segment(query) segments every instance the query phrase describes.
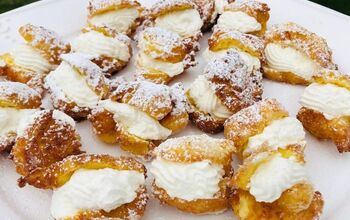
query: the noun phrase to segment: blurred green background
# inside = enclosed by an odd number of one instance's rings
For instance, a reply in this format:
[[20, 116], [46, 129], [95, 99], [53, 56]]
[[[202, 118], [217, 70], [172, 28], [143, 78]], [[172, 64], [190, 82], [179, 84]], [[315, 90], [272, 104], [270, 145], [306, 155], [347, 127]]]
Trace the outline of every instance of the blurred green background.
[[[350, 0], [311, 0], [313, 1], [326, 6], [327, 7], [332, 8], [345, 14], [346, 14], [350, 15]], [[32, 2], [37, 1], [35, 0], [0, 0], [0, 13], [13, 9]]]

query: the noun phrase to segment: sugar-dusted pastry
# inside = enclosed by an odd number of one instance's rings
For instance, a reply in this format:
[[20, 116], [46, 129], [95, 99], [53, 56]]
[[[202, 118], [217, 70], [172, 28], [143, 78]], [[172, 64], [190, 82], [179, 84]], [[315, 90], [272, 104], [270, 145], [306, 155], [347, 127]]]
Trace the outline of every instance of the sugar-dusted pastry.
[[111, 30], [106, 28], [102, 30], [99, 29], [85, 28], [82, 33], [71, 42], [72, 51], [86, 54], [91, 56], [91, 60], [95, 63], [102, 69], [106, 76], [110, 76], [114, 74], [125, 67], [128, 63], [131, 57], [132, 50], [131, 47], [131, 39], [126, 35], [121, 33], [117, 33]]
[[270, 16], [269, 13], [270, 9], [267, 4], [254, 0], [237, 0], [231, 3], [224, 7], [224, 11], [217, 21], [217, 27], [229, 29], [234, 29], [244, 33], [248, 33], [260, 36], [264, 34], [266, 30], [268, 20]]
[[226, 5], [234, 1], [235, 0], [196, 0], [192, 1], [197, 5], [197, 8], [202, 18], [204, 25], [203, 23], [202, 30], [204, 32], [209, 31], [212, 27], [217, 21], [218, 16], [222, 14]]
[[260, 71], [255, 70], [249, 72], [248, 69], [240, 55], [235, 49], [230, 49], [224, 57], [209, 62], [204, 71], [204, 74], [197, 77], [197, 78], [192, 84], [186, 94], [191, 105], [190, 118], [198, 128], [205, 132], [212, 133], [216, 133], [222, 130], [223, 128], [224, 121], [238, 111], [251, 105], [256, 101], [260, 101], [262, 94], [262, 75]]
[[275, 219], [292, 220], [298, 219], [309, 220], [318, 219], [323, 210], [324, 202], [321, 193], [315, 190], [313, 186], [310, 182], [307, 174], [303, 159], [291, 150], [279, 151], [273, 151], [255, 154], [245, 160], [242, 166], [238, 169], [232, 182], [232, 207], [234, 212], [238, 219], [245, 220]]
[[134, 82], [121, 81], [119, 85], [111, 95], [110, 99], [99, 102], [98, 107], [93, 110], [89, 118], [93, 126], [94, 132], [102, 141], [110, 144], [114, 144], [118, 143], [123, 150], [130, 152], [145, 159], [150, 157], [153, 149], [160, 143], [168, 138], [172, 133], [177, 132], [186, 127], [188, 122], [187, 105], [182, 85], [176, 84], [171, 87], [146, 81], [132, 81]]
[[107, 96], [109, 91], [103, 72], [99, 67], [82, 54], [75, 53], [73, 54], [68, 54], [62, 55], [63, 61], [59, 67], [48, 75], [45, 80], [45, 87], [48, 89], [54, 108], [61, 110], [75, 119], [83, 119], [87, 117], [92, 107], [96, 106], [99, 100]]
[[320, 37], [295, 23], [282, 23], [284, 24], [273, 25], [266, 33], [264, 37], [265, 39], [265, 54], [266, 62], [263, 66], [264, 74], [265, 77], [273, 80], [295, 84], [309, 85], [312, 81], [312, 77], [324, 68], [331, 69], [336, 69], [337, 67], [332, 60], [332, 54], [331, 50], [328, 46], [326, 40]]
[[110, 29], [114, 31], [119, 33], [123, 33], [127, 35], [132, 35], [143, 20], [142, 16], [143, 8], [140, 3], [134, 0], [90, 0], [88, 8], [88, 25], [93, 28], [102, 30], [106, 29]]
[[249, 34], [245, 34], [239, 31], [222, 28], [216, 26], [212, 35], [208, 40], [209, 47], [204, 53], [204, 58], [208, 61], [219, 58], [225, 56], [226, 52], [231, 48], [235, 48], [240, 55], [240, 56], [248, 67], [248, 71], [252, 71], [253, 69], [260, 70], [261, 66], [261, 60], [264, 61], [264, 41], [260, 38], [256, 36]]
[[162, 202], [174, 207], [182, 211], [198, 214], [213, 214], [222, 212], [226, 210], [228, 206], [228, 197], [227, 184], [233, 174], [231, 165], [233, 152], [235, 152], [234, 143], [228, 140], [222, 139], [215, 139], [205, 135], [197, 135], [193, 136], [187, 136], [178, 138], [170, 139], [158, 146], [155, 150], [156, 159], [152, 161], [150, 171], [154, 177], [153, 188], [153, 195]]
[[191, 52], [179, 35], [168, 30], [156, 27], [148, 27], [139, 34], [138, 42], [139, 52], [136, 59], [136, 71], [138, 76], [156, 83], [167, 83], [172, 80], [176, 76], [181, 74], [189, 67], [194, 65], [193, 59], [195, 54]]
[[49, 167], [35, 170], [31, 175], [23, 179], [22, 184], [27, 183], [36, 187], [46, 189], [53, 189], [51, 205], [51, 214], [54, 219], [117, 219], [130, 220], [139, 219], [143, 216], [146, 206], [148, 198], [145, 182], [146, 176], [146, 168], [142, 164], [131, 158], [123, 157], [114, 157], [107, 155], [91, 155], [81, 154], [68, 157], [62, 161], [53, 164]]
[[148, 10], [147, 15], [147, 22], [156, 27], [163, 28], [175, 33], [179, 34], [182, 38], [191, 39], [190, 41], [197, 42], [202, 35], [201, 30], [203, 25], [203, 21], [199, 12], [197, 6], [193, 1], [189, 0], [159, 0]]
[[6, 75], [9, 80], [28, 84], [30, 87], [35, 88], [38, 92], [43, 93], [43, 78], [61, 62], [60, 55], [64, 53], [68, 53], [70, 50], [70, 46], [63, 41], [56, 33], [43, 27], [28, 24], [19, 28], [19, 33], [25, 41], [25, 43], [17, 43], [10, 52], [5, 54], [0, 57], [7, 65], [0, 67], [4, 75]]
[[324, 70], [313, 78], [314, 83], [313, 83], [306, 88], [300, 99], [300, 103], [302, 107], [299, 111], [297, 117], [302, 123], [305, 129], [319, 139], [330, 139], [336, 144], [337, 148], [340, 153], [346, 152], [350, 152], [350, 76], [331, 70]]
[[293, 149], [302, 154], [306, 144], [305, 137], [305, 133], [302, 125], [296, 118], [290, 117], [288, 113], [278, 101], [274, 99], [265, 99], [265, 100], [258, 102], [253, 105], [238, 112], [225, 121], [224, 132], [226, 138], [234, 142], [240, 157], [245, 158], [256, 152], [262, 152], [272, 150], [276, 150], [280, 148], [285, 149]]
[[16, 170], [20, 175], [25, 176], [29, 175], [35, 169], [43, 167], [48, 167], [53, 163], [60, 161], [68, 156], [82, 153], [80, 150], [81, 145], [80, 141], [80, 137], [76, 130], [74, 120], [63, 112], [56, 110], [43, 110], [41, 111], [37, 111], [29, 116], [25, 120], [21, 120], [18, 126], [16, 142], [11, 151], [11, 156], [16, 166]]
[[40, 107], [41, 103], [41, 95], [37, 91], [22, 83], [2, 81], [0, 84], [0, 153], [6, 150], [10, 150], [14, 143], [17, 136], [18, 126], [21, 120], [24, 120], [36, 111]]

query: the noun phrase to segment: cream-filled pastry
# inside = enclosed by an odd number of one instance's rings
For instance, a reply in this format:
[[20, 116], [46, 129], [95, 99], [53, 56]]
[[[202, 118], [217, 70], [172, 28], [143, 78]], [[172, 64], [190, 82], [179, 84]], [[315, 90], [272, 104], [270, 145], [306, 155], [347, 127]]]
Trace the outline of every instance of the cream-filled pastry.
[[308, 220], [317, 219], [322, 212], [324, 203], [320, 192], [314, 190], [313, 186], [310, 182], [307, 174], [303, 159], [296, 153], [292, 150], [287, 150], [282, 152], [278, 151], [271, 151], [252, 155], [244, 161], [243, 165], [239, 168], [231, 183], [234, 189], [232, 197], [232, 208], [239, 219], [281, 219], [281, 216], [288, 216], [288, 219], [306, 219]]
[[269, 11], [270, 9], [267, 4], [254, 0], [238, 0], [225, 6], [222, 14], [219, 18], [217, 22], [218, 27], [227, 29], [236, 30], [244, 33], [248, 33], [261, 36], [265, 33], [268, 20], [269, 20]]
[[265, 99], [247, 108], [243, 109], [230, 117], [225, 123], [224, 128], [224, 133], [226, 138], [234, 141], [240, 157], [245, 158], [255, 153], [281, 149], [293, 149], [302, 155], [306, 144], [305, 135], [302, 124], [295, 118], [289, 117], [289, 113], [284, 108], [276, 99]]
[[82, 34], [75, 38], [71, 43], [72, 51], [86, 54], [91, 56], [91, 60], [95, 63], [105, 72], [106, 76], [110, 76], [122, 69], [127, 65], [131, 57], [131, 42], [130, 38], [125, 35], [120, 33], [116, 33], [112, 31], [101, 31], [90, 29], [84, 29]]
[[302, 107], [299, 111], [297, 116], [305, 128], [307, 130], [316, 137], [320, 139], [328, 139], [333, 140], [337, 147], [339, 152], [350, 152], [350, 78], [347, 74], [342, 74], [336, 71], [330, 70], [324, 70], [312, 78], [314, 82], [305, 89], [300, 99], [300, 103]]
[[189, 0], [160, 0], [150, 8], [148, 12], [148, 22], [152, 24], [153, 26], [165, 29], [172, 32], [176, 33], [183, 38], [191, 38], [196, 42], [201, 36], [201, 29], [203, 25], [203, 21], [195, 3]]
[[205, 135], [196, 135], [170, 139], [158, 146], [155, 150], [156, 159], [152, 161], [150, 171], [154, 177], [153, 188], [153, 194], [161, 201], [180, 210], [197, 214], [204, 214], [217, 213], [226, 210], [228, 199], [226, 189], [226, 184], [233, 172], [231, 167], [232, 155], [235, 152], [234, 143], [223, 139], [215, 139]]
[[[68, 156], [83, 153], [80, 149], [81, 145], [80, 140], [80, 136], [77, 132], [74, 120], [63, 112], [56, 110], [41, 110], [34, 113], [27, 117], [18, 124], [16, 142], [11, 151], [11, 155], [16, 166], [16, 171], [24, 177], [28, 175], [34, 170], [48, 167], [54, 163], [62, 160]], [[21, 184], [21, 178], [19, 182]]]
[[120, 143], [122, 149], [145, 158], [149, 158], [154, 147], [158, 145], [161, 141], [166, 140], [172, 133], [183, 129], [188, 123], [187, 105], [182, 86], [178, 84], [171, 87], [146, 81], [132, 81], [134, 82], [121, 81], [108, 100], [100, 101], [97, 108], [94, 109], [89, 117], [94, 129], [94, 133], [103, 141], [110, 144]]
[[236, 30], [230, 30], [218, 27], [215, 27], [212, 36], [208, 39], [208, 43], [209, 47], [207, 49], [204, 53], [204, 58], [208, 61], [223, 57], [229, 49], [233, 48], [237, 49], [237, 51], [242, 59], [248, 67], [248, 71], [260, 70], [261, 66], [261, 62], [260, 60], [264, 61], [264, 41], [260, 38], [256, 36], [248, 34], [245, 34]]
[[35, 89], [42, 94], [43, 92], [43, 80], [47, 74], [57, 66], [61, 62], [60, 55], [70, 51], [70, 46], [66, 43], [54, 32], [43, 27], [27, 24], [19, 28], [19, 33], [25, 42], [16, 44], [10, 52], [0, 56], [0, 59], [4, 61], [5, 65], [0, 66], [1, 71], [9, 80], [24, 83]]
[[17, 137], [18, 132], [21, 121], [25, 120], [37, 111], [41, 104], [41, 95], [35, 90], [31, 88], [25, 84], [16, 82], [0, 82], [0, 153], [3, 151], [9, 151], [14, 144]]
[[68, 54], [62, 55], [63, 61], [59, 67], [48, 75], [45, 80], [45, 86], [48, 90], [54, 107], [66, 113], [76, 119], [81, 119], [86, 118], [91, 109], [92, 108], [97, 105], [98, 101], [108, 95], [109, 89], [102, 70], [97, 65], [92, 62], [84, 54], [73, 53], [75, 54]]
[[322, 38], [302, 27], [294, 23], [285, 23], [276, 25], [267, 31], [264, 37], [265, 41], [265, 46], [264, 53], [266, 58], [263, 66], [264, 72], [264, 76], [270, 79], [295, 84], [309, 85], [312, 81], [312, 77], [320, 72], [323, 68], [332, 69], [337, 69], [336, 65], [332, 62], [332, 53], [327, 44], [326, 40]]
[[143, 19], [142, 18], [143, 7], [137, 1], [133, 0], [110, 0], [106, 1], [96, 0], [90, 0], [88, 10], [88, 22], [89, 26], [95, 29], [106, 30], [110, 29], [118, 33], [123, 33], [129, 35], [133, 34], [138, 26], [140, 25]]
[[172, 80], [176, 76], [181, 74], [189, 67], [194, 65], [193, 58], [193, 54], [189, 53], [189, 49], [178, 34], [169, 31], [165, 29], [154, 27], [149, 27], [142, 31], [139, 36], [138, 41], [139, 52], [136, 60], [137, 74], [143, 78], [158, 83], [167, 83]]
[[209, 133], [217, 133], [223, 129], [223, 125], [225, 120], [238, 111], [251, 105], [256, 101], [261, 100], [262, 90], [262, 73], [258, 70], [248, 71], [248, 67], [244, 62], [239, 53], [234, 48], [227, 51], [226, 55], [221, 58], [216, 59], [208, 63], [203, 75], [201, 75], [193, 82], [186, 94], [191, 105], [190, 117], [197, 127], [202, 130]]
[[145, 166], [131, 158], [123, 157], [114, 157], [106, 155], [93, 155], [81, 154], [74, 156], [70, 156], [59, 162], [54, 163], [49, 167], [35, 170], [32, 174], [25, 178], [24, 181], [38, 188], [49, 189], [53, 190], [51, 205], [51, 214], [53, 218], [58, 219], [140, 219], [144, 213], [148, 198], [145, 184], [146, 172]]

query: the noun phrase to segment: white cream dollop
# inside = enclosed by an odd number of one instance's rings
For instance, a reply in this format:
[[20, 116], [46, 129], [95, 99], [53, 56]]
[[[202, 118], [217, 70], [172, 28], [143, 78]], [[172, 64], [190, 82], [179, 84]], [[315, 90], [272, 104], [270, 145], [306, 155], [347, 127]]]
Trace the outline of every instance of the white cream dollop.
[[308, 180], [308, 179], [305, 167], [297, 162], [292, 158], [285, 158], [278, 156], [267, 162], [260, 165], [253, 175], [250, 180], [250, 194], [253, 195], [258, 202], [266, 202], [271, 203], [277, 200], [281, 195], [284, 191], [292, 187], [297, 184]]
[[[244, 62], [247, 66], [248, 67], [248, 71], [250, 72], [254, 69], [258, 70], [261, 68], [261, 64], [259, 59], [258, 58], [253, 56], [246, 52], [240, 50], [236, 48], [237, 50], [237, 51]], [[215, 59], [219, 59], [224, 57], [229, 49], [225, 50], [216, 51], [212, 51], [208, 48], [204, 51], [203, 56], [207, 62], [209, 62]]]
[[295, 144], [299, 144], [305, 147], [305, 133], [302, 124], [295, 118], [289, 117], [273, 121], [271, 124], [264, 128], [263, 132], [259, 134], [249, 138], [248, 142], [247, 147], [243, 153], [251, 153], [263, 146], [268, 147], [274, 150], [278, 148], [284, 148], [290, 145]]
[[106, 26], [115, 30], [122, 33], [127, 32], [128, 30], [139, 16], [139, 11], [135, 8], [125, 8], [117, 10], [116, 10], [97, 15], [96, 15], [89, 19], [89, 22], [94, 25], [99, 26]]
[[61, 111], [57, 110], [53, 110], [52, 116], [53, 118], [54, 119], [61, 122], [66, 123], [73, 127], [74, 128], [75, 128], [75, 124], [76, 126], [74, 119], [72, 118], [68, 115]]
[[199, 13], [196, 9], [186, 9], [188, 10], [184, 10], [172, 12], [156, 18], [155, 22], [155, 26], [158, 27], [174, 32], [178, 34], [182, 37], [189, 37], [194, 35], [200, 30], [203, 25], [203, 22]]
[[14, 59], [14, 63], [19, 66], [25, 69], [27, 69], [33, 71], [38, 74], [45, 74], [49, 72], [52, 68], [52, 66], [39, 50], [26, 44], [16, 44], [13, 49], [10, 53], [11, 55]]
[[79, 211], [90, 210], [102, 210], [109, 212], [123, 205], [131, 202], [136, 198], [138, 189], [146, 182], [143, 174], [136, 171], [116, 170], [109, 168], [103, 168], [105, 169], [91, 170], [82, 169], [74, 172], [69, 181], [59, 188], [54, 190], [52, 197], [51, 208], [51, 215], [56, 219], [64, 219], [70, 217], [74, 217]]
[[214, 164], [207, 160], [188, 164], [172, 162], [161, 159], [157, 159], [152, 162], [150, 171], [155, 178], [155, 184], [166, 191], [169, 196], [186, 200], [191, 201], [198, 199], [212, 199], [219, 190], [219, 184], [224, 174], [223, 166]]
[[71, 66], [67, 62], [62, 62], [60, 66], [56, 70], [51, 72], [46, 79], [53, 80], [56, 85], [60, 88], [68, 99], [76, 103], [80, 107], [91, 107], [95, 106], [99, 100], [98, 96], [89, 86], [86, 81], [86, 77], [78, 72]]
[[310, 80], [314, 74], [316, 74], [320, 70], [320, 66], [310, 58], [304, 54], [293, 48], [289, 47], [284, 47], [278, 44], [272, 43], [268, 43], [265, 49], [265, 53], [268, 66], [274, 70], [284, 72], [290, 72], [306, 80]]
[[237, 30], [244, 33], [248, 33], [261, 30], [261, 24], [253, 17], [243, 12], [237, 11], [239, 12], [225, 11], [219, 18], [217, 23], [218, 27], [228, 29], [232, 29]]
[[211, 88], [210, 83], [203, 75], [201, 75], [197, 77], [197, 78], [193, 83], [190, 88], [189, 94], [195, 103], [194, 103], [198, 109], [206, 113], [208, 113], [212, 116], [216, 118], [222, 119], [226, 119], [230, 117], [233, 113], [225, 106], [217, 96], [215, 93], [215, 91]]
[[166, 62], [154, 59], [151, 57], [142, 52], [140, 52], [138, 56], [138, 64], [144, 68], [153, 69], [160, 71], [167, 74], [168, 76], [173, 77], [180, 74], [184, 71], [184, 66], [183, 62], [174, 63]]
[[9, 133], [19, 134], [20, 124], [28, 118], [38, 110], [34, 109], [20, 109], [20, 110], [13, 108], [0, 108], [0, 137], [4, 137]]
[[129, 133], [134, 135], [140, 138], [150, 140], [163, 140], [167, 138], [167, 137], [171, 135], [172, 131], [164, 127], [155, 119], [150, 116], [146, 113], [140, 110], [133, 106], [126, 104], [122, 103], [114, 102], [110, 100], [105, 100], [100, 102], [100, 105], [107, 110], [114, 114], [114, 119], [123, 126]]
[[215, 5], [215, 10], [214, 14], [220, 15], [224, 12], [224, 8], [227, 4], [228, 6], [228, 1], [226, 0], [216, 0], [214, 1]]
[[346, 116], [350, 116], [350, 91], [345, 88], [341, 87], [331, 84], [323, 84], [313, 83], [305, 89], [301, 97], [300, 102], [302, 106], [323, 113], [326, 119], [331, 120], [339, 117]]
[[101, 33], [94, 31], [90, 31], [80, 35], [71, 42], [71, 46], [73, 51], [77, 52], [84, 53], [97, 57], [102, 55], [105, 56], [118, 59], [127, 62], [130, 58], [129, 47], [125, 43], [121, 41], [116, 38], [106, 36]]

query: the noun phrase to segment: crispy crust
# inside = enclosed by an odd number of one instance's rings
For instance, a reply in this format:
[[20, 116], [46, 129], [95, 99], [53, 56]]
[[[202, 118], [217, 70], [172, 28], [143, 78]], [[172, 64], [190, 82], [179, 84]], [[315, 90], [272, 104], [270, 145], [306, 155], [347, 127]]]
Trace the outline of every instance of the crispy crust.
[[266, 126], [268, 126], [272, 121], [288, 117], [289, 114], [284, 108], [277, 100], [273, 99], [266, 99], [238, 112], [227, 120], [226, 121], [224, 127], [224, 134], [227, 139], [232, 140], [237, 148], [240, 157], [243, 157], [243, 152], [248, 142], [249, 138], [262, 132]]
[[211, 133], [213, 134], [218, 133], [222, 131], [224, 127], [223, 127], [225, 120], [217, 119], [213, 117], [209, 114], [207, 114], [196, 107], [193, 100], [189, 94], [189, 90], [188, 92], [187, 90], [186, 95], [190, 105], [189, 117], [191, 121], [195, 124], [196, 127], [203, 131], [207, 133]]
[[238, 31], [234, 30], [229, 30], [218, 27], [215, 27], [212, 36], [208, 40], [209, 49], [212, 51], [216, 51], [225, 50], [232, 48], [237, 48], [242, 51], [246, 52], [255, 57], [257, 57], [261, 60], [264, 60], [264, 40], [254, 35], [242, 33]]
[[36, 73], [30, 70], [17, 66], [14, 62], [14, 58], [8, 53], [7, 53], [0, 56], [0, 60], [2, 60], [7, 64], [4, 66], [0, 66], [0, 71], [2, 71], [2, 74], [6, 76], [7, 79], [11, 81], [23, 83], [34, 89], [39, 93], [40, 93], [42, 96], [44, 92], [43, 83], [45, 76], [41, 74]]
[[[304, 54], [315, 62], [321, 67], [329, 69], [336, 70], [337, 66], [333, 63], [332, 52], [327, 44], [326, 40], [319, 36], [302, 27], [295, 23], [290, 22], [272, 26], [272, 28], [267, 31], [264, 37], [266, 45], [270, 43], [276, 43], [281, 45], [285, 47], [291, 47], [295, 49]], [[268, 79], [294, 84], [309, 85], [313, 80], [307, 80], [300, 77], [290, 72], [280, 72], [270, 68], [266, 62], [263, 64], [264, 74]]]
[[146, 12], [147, 14], [147, 19], [153, 21], [157, 18], [164, 15], [172, 12], [185, 10], [188, 9], [193, 9], [193, 8], [197, 9], [197, 6], [192, 1], [188, 0], [175, 0], [171, 1], [165, 0], [161, 0], [156, 3]]
[[4, 81], [6, 82], [0, 82], [0, 107], [10, 107], [20, 109], [35, 109], [40, 107], [41, 103], [41, 95], [31, 88], [25, 84], [14, 82], [8, 82]]
[[111, 28], [105, 26], [103, 27], [98, 27], [89, 22], [90, 19], [95, 16], [110, 12], [110, 11], [114, 11], [126, 8], [136, 8], [139, 12], [140, 16], [136, 19], [131, 27], [124, 34], [131, 36], [134, 34], [138, 26], [143, 22], [144, 18], [142, 14], [144, 10], [140, 3], [134, 0], [117, 0], [107, 1], [91, 0], [89, 1], [88, 12], [88, 25], [92, 28], [104, 29], [107, 30]]
[[[103, 71], [106, 77], [110, 77], [126, 67], [129, 61], [125, 61], [115, 58], [102, 55], [98, 57], [93, 57], [92, 62], [93, 62], [99, 66]], [[128, 52], [130, 55], [130, 60], [132, 53], [131, 40], [128, 36], [121, 33], [117, 33], [114, 31], [108, 28], [94, 27], [83, 28], [82, 33], [86, 33], [90, 31], [95, 31], [100, 33], [107, 37], [114, 38], [120, 41], [128, 46]]]
[[210, 31], [210, 30], [216, 22], [217, 15], [215, 12], [215, 1], [213, 0], [194, 0], [193, 2], [197, 5], [197, 9], [199, 12], [202, 18], [204, 25], [203, 23], [202, 31], [205, 32]]
[[53, 118], [53, 110], [43, 110], [35, 119], [34, 123], [27, 127], [24, 135], [16, 137], [16, 143], [12, 149], [11, 154], [16, 165], [16, 171], [24, 177], [37, 168], [44, 168], [48, 167], [53, 163], [61, 160], [70, 155], [74, 155], [82, 153], [80, 150], [81, 145], [79, 136], [74, 127], [67, 123], [58, 121]]
[[54, 189], [60, 187], [69, 181], [74, 172], [80, 169], [98, 169], [109, 168], [117, 170], [132, 170], [137, 171], [146, 175], [146, 169], [144, 165], [132, 158], [128, 157], [115, 157], [108, 155], [95, 155], [82, 154], [78, 155], [73, 155], [67, 157], [61, 161], [52, 164], [48, 167], [44, 168], [39, 168], [33, 171], [27, 176], [22, 178], [19, 184], [22, 188], [25, 184], [28, 184], [41, 189]]
[[[20, 186], [23, 186], [27, 183], [38, 188], [47, 189], [54, 189], [60, 187], [69, 181], [74, 172], [80, 169], [98, 169], [109, 168], [117, 170], [131, 170], [143, 173], [146, 179], [146, 169], [144, 165], [132, 158], [124, 157], [114, 157], [107, 155], [93, 155], [81, 154], [79, 155], [70, 156], [59, 162], [54, 163], [48, 167], [34, 170], [30, 175], [21, 179]], [[102, 210], [97, 211], [87, 210], [82, 211], [75, 216], [69, 219], [79, 220], [97, 218], [114, 218], [130, 220], [135, 219], [135, 217], [141, 217], [144, 213], [148, 198], [146, 187], [144, 185], [139, 188], [137, 195], [134, 201], [123, 205], [115, 209], [110, 212], [106, 212]]]
[[29, 24], [20, 27], [19, 33], [27, 43], [33, 47], [43, 52], [46, 58], [51, 64], [56, 65], [60, 64], [61, 60], [60, 55], [65, 54], [70, 52], [70, 45], [60, 39], [56, 33], [52, 31], [40, 26], [36, 26]]
[[322, 212], [324, 206], [324, 202], [321, 193], [317, 191], [313, 195], [311, 203], [308, 208], [299, 212], [292, 212], [279, 206], [277, 203], [260, 203], [255, 201], [255, 198], [246, 191], [237, 189], [233, 191], [231, 203], [233, 211], [241, 220], [293, 220], [298, 219], [309, 220], [313, 220], [318, 219]]
[[258, 36], [262, 36], [265, 32], [266, 31], [267, 23], [270, 17], [269, 13], [270, 9], [268, 5], [265, 3], [253, 0], [249, 0], [247, 1], [240, 1], [234, 2], [228, 5], [224, 8], [224, 11], [229, 11], [236, 12], [240, 11], [245, 13], [250, 16], [255, 18], [256, 19], [258, 23], [260, 23], [262, 27], [261, 30], [250, 33]]
[[339, 152], [342, 153], [346, 152], [350, 152], [350, 116], [345, 116], [338, 118], [330, 120], [326, 119], [322, 113], [308, 108], [302, 107], [299, 111], [297, 117], [299, 121], [303, 124], [304, 128], [317, 138], [322, 139], [329, 139], [333, 141], [336, 145]]
[[[102, 71], [98, 66], [88, 59], [76, 54], [67, 54], [61, 57], [65, 60], [64, 61], [71, 65], [79, 74], [86, 76], [86, 82], [90, 88], [92, 88], [97, 95], [102, 99], [108, 97], [110, 91], [109, 85]], [[58, 109], [64, 112], [76, 120], [81, 120], [85, 119], [91, 111], [91, 108], [78, 106], [75, 102], [68, 99], [65, 94], [62, 90], [49, 75], [45, 80], [45, 87], [48, 91], [53, 105], [55, 109]]]
[[223, 165], [225, 171], [227, 175], [231, 173], [232, 169], [231, 165], [232, 157], [236, 150], [233, 142], [225, 139], [215, 139], [210, 137], [206, 135], [197, 135], [193, 136], [184, 136], [184, 137], [168, 139], [156, 148], [154, 154], [159, 158], [169, 161], [173, 162], [186, 163], [190, 163], [199, 162], [204, 160], [208, 160], [216, 164]]
[[153, 182], [152, 188], [153, 194], [161, 203], [165, 203], [178, 209], [182, 211], [191, 213], [196, 214], [209, 214], [222, 212], [226, 210], [228, 206], [228, 193], [227, 186], [228, 178], [223, 178], [219, 184], [220, 190], [215, 196], [215, 198], [211, 199], [199, 199], [191, 201], [187, 201], [182, 199], [176, 198], [171, 197], [164, 189], [159, 187]]

